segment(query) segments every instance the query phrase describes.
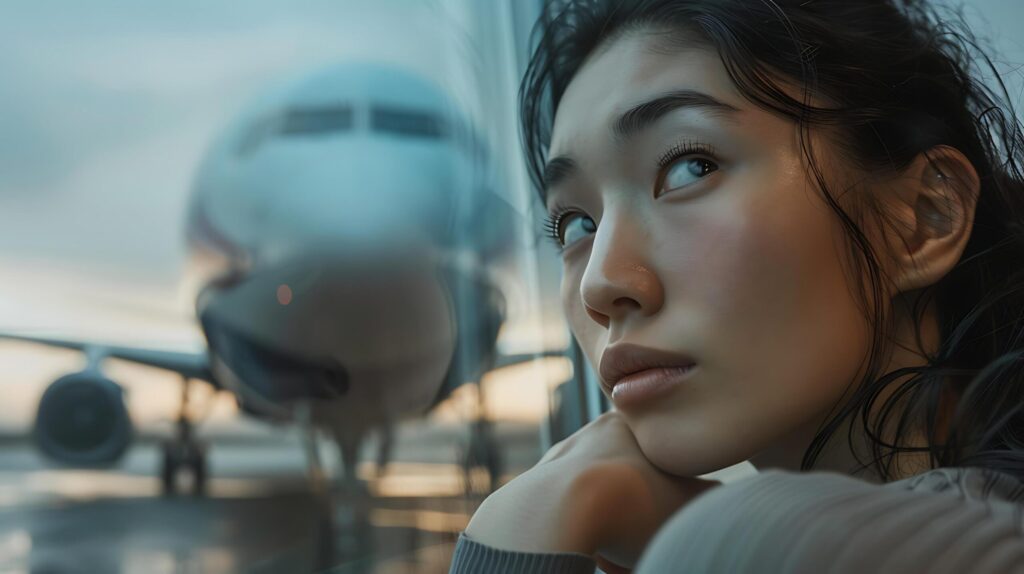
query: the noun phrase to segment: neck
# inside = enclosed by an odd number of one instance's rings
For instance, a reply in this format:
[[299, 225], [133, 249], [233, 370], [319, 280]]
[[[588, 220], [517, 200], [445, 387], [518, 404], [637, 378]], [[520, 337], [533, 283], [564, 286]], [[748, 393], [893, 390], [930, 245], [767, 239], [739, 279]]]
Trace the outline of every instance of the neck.
[[[813, 471], [831, 471], [858, 477], [873, 483], [886, 482], [872, 463], [861, 469], [862, 464], [872, 460], [871, 440], [866, 434], [859, 408], [856, 413], [848, 417], [838, 426], [820, 452], [813, 466]], [[760, 470], [771, 468], [800, 472], [803, 456], [828, 414], [823, 413], [815, 419], [802, 425], [751, 458], [750, 462]], [[926, 361], [923, 350], [916, 347], [913, 318], [910, 313], [906, 298], [900, 297], [894, 306], [897, 318], [894, 340], [884, 364], [883, 374], [900, 368], [926, 365]], [[889, 480], [899, 480], [928, 470], [930, 466], [927, 453], [901, 453], [892, 460]], [[937, 350], [939, 335], [934, 306], [930, 304], [922, 317], [921, 332], [923, 346], [930, 351]], [[901, 445], [925, 446], [924, 432], [915, 426], [915, 432], [897, 438], [890, 428], [884, 435], [887, 444], [895, 442]], [[913, 375], [907, 375], [891, 382], [879, 395], [872, 406], [870, 429], [875, 430], [874, 417], [898, 386]], [[898, 403], [888, 425], [893, 426], [906, 404]], [[882, 449], [884, 455], [889, 449]]]

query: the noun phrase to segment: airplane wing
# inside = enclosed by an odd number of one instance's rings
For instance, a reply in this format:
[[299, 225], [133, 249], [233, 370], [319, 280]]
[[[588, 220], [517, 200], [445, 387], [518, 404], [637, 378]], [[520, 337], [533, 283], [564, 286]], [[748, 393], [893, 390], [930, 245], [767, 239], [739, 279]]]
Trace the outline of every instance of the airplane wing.
[[495, 370], [502, 368], [530, 362], [538, 359], [556, 357], [567, 357], [567, 350], [547, 350], [534, 353], [514, 354], [501, 354], [497, 356], [491, 369]]
[[33, 343], [54, 347], [80, 351], [86, 354], [91, 361], [98, 361], [104, 358], [115, 358], [176, 372], [185, 377], [203, 380], [215, 385], [209, 366], [207, 353], [185, 352], [139, 348], [71, 340], [4, 333], [0, 333], [0, 340], [9, 340]]

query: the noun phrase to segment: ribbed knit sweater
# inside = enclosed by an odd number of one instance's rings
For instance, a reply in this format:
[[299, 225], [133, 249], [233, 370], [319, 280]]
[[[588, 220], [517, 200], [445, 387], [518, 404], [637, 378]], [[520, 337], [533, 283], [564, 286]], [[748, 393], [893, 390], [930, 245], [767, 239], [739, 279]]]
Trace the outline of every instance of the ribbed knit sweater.
[[[940, 468], [895, 482], [876, 484], [834, 472], [791, 472], [771, 470], [711, 489], [681, 509], [660, 529], [645, 551], [634, 571], [640, 573], [796, 573], [987, 574], [1024, 573], [1024, 482], [1008, 474], [981, 468]], [[593, 573], [596, 565], [590, 557], [578, 554], [551, 554], [510, 551], [482, 544], [460, 535], [450, 573]]]

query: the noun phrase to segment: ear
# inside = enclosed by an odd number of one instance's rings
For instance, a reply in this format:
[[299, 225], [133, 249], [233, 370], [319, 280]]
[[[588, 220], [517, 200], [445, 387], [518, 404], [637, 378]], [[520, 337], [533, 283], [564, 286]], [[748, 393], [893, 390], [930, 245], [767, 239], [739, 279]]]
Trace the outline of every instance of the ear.
[[949, 272], [960, 259], [971, 235], [980, 183], [977, 173], [970, 161], [957, 149], [944, 145], [934, 147], [918, 155], [885, 192], [886, 196], [883, 200], [888, 213], [895, 218], [895, 241], [889, 241], [893, 267], [892, 279], [897, 292], [905, 292], [934, 284]]

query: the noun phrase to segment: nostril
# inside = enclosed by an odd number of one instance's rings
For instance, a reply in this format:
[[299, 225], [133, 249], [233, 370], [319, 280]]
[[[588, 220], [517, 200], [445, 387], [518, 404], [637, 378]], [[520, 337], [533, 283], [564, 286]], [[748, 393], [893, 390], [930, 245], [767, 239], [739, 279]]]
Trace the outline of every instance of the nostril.
[[611, 321], [610, 320], [609, 316], [599, 312], [587, 305], [584, 305], [586, 311], [589, 317], [594, 321], [607, 329]]
[[632, 298], [628, 297], [618, 297], [613, 302], [613, 306], [617, 309], [636, 310], [642, 307], [640, 303], [636, 300]]

